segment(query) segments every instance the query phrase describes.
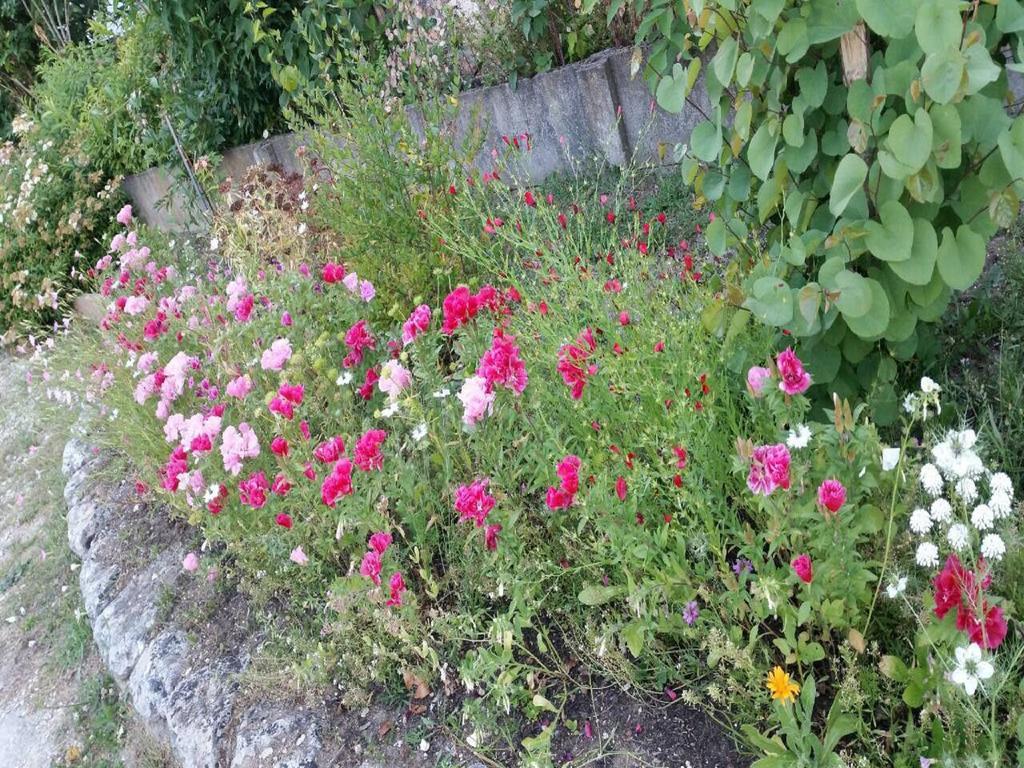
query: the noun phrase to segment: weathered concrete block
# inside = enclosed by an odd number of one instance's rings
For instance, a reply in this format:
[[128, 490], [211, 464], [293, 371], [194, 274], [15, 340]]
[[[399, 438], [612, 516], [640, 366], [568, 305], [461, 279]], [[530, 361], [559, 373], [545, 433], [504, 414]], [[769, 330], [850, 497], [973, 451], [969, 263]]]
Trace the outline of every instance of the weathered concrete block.
[[237, 728], [234, 753], [231, 759], [230, 768], [327, 768], [317, 760], [322, 746], [319, 734], [322, 724], [318, 719], [308, 712], [280, 712], [267, 708], [246, 712]]

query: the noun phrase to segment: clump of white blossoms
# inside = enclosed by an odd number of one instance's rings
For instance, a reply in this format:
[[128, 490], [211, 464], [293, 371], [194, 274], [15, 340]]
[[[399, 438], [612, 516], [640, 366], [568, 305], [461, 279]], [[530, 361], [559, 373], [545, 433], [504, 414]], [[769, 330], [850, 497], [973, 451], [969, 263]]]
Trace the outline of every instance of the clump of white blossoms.
[[920, 567], [933, 568], [946, 557], [939, 550], [943, 546], [963, 557], [975, 558], [979, 556], [989, 561], [999, 561], [1006, 553], [1006, 544], [998, 530], [1000, 521], [1010, 518], [1013, 508], [1014, 491], [1011, 480], [1005, 473], [987, 468], [978, 451], [979, 445], [978, 435], [973, 429], [947, 430], [930, 451], [931, 462], [924, 464], [919, 471], [918, 480], [927, 500], [912, 511], [908, 521], [909, 532], [918, 538], [915, 560]]

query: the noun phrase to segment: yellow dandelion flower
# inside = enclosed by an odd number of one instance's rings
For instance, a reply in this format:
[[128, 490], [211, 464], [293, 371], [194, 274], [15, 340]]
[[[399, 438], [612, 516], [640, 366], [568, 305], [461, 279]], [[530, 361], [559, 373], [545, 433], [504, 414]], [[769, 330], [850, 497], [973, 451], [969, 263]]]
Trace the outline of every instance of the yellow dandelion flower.
[[800, 690], [800, 686], [791, 679], [790, 675], [777, 665], [768, 675], [766, 681], [766, 686], [769, 690], [773, 699], [781, 701], [785, 704], [793, 700]]

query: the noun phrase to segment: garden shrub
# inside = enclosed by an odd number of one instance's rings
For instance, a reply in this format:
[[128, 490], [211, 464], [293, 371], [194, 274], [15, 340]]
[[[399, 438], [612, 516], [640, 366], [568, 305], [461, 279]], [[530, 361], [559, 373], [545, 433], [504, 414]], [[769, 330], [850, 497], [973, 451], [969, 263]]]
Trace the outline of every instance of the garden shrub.
[[[185, 566], [218, 579], [233, 573], [249, 588], [287, 602], [309, 639], [292, 658], [301, 679], [338, 679], [353, 704], [378, 683], [400, 688], [410, 680], [467, 690], [478, 747], [502, 749], [498, 712], [518, 711], [535, 724], [515, 747], [526, 765], [552, 765], [549, 746], [567, 698], [584, 684], [576, 663], [648, 693], [726, 711], [762, 765], [919, 764], [919, 759], [998, 761], [1020, 744], [1020, 637], [1002, 565], [1019, 546], [1012, 482], [982, 461], [984, 442], [972, 430], [935, 428], [939, 388], [927, 378], [906, 398], [901, 442], [887, 448], [864, 411], [835, 396], [826, 423], [808, 421], [811, 377], [791, 348], [775, 353], [769, 331], [744, 310], [724, 309], [709, 323], [708, 308], [728, 286], [627, 189], [582, 188], [558, 198], [517, 184], [512, 168], [531, 140], [509, 137], [511, 163], [482, 172], [449, 169], [443, 206], [423, 207], [424, 243], [434, 237], [459, 257], [435, 277], [444, 298], [419, 305], [392, 323], [372, 310], [385, 278], [351, 270], [347, 245], [317, 257], [274, 233], [294, 231], [297, 220], [279, 206], [244, 205], [217, 230], [232, 257], [178, 263], [163, 246], [143, 258], [127, 234], [97, 266], [110, 304], [97, 353], [85, 357], [91, 389], [109, 416], [99, 436], [134, 459], [141, 494], [156, 494], [202, 530], [213, 546]], [[339, 204], [319, 181], [307, 191], [312, 208]], [[371, 156], [362, 178], [391, 169], [396, 161]]]
[[118, 179], [109, 177], [91, 163], [77, 145], [58, 134], [48, 132], [26, 114], [14, 120], [15, 137], [0, 146], [0, 327], [4, 344], [8, 344], [28, 330], [36, 331], [62, 317], [67, 298], [87, 280], [89, 269], [104, 251], [115, 226], [111, 218], [122, 202]]
[[[364, 62], [356, 65], [361, 86], [341, 82], [328, 92], [309, 93], [296, 103], [295, 126], [311, 125], [308, 147], [309, 170], [320, 191], [310, 217], [322, 228], [335, 232], [341, 241], [346, 264], [381, 288], [381, 311], [404, 317], [412, 307], [425, 301], [433, 305], [449, 290], [449, 277], [460, 255], [433, 237], [426, 222], [432, 213], [452, 207], [451, 175], [476, 155], [482, 143], [479, 130], [471, 129], [463, 139], [456, 139], [454, 103], [444, 101], [424, 102], [419, 134], [406, 110], [391, 110], [376, 95], [375, 83], [380, 81], [380, 72]], [[457, 266], [464, 271], [468, 268], [463, 259]]]
[[[730, 301], [741, 302], [763, 321], [801, 338], [801, 350], [818, 382], [847, 393], [868, 391], [878, 419], [890, 423], [897, 413], [892, 360], [907, 360], [929, 347], [930, 326], [942, 316], [952, 296], [970, 287], [984, 269], [988, 239], [1016, 216], [1024, 171], [1019, 138], [1024, 122], [1006, 113], [1007, 73], [1019, 66], [1004, 59], [1003, 47], [1014, 44], [1024, 16], [1018, 2], [962, 5], [942, 0], [916, 0], [895, 5], [871, 0], [847, 0], [837, 3], [763, 2], [701, 2], [691, 4], [692, 35], [672, 38], [665, 50], [682, 58], [658, 79], [657, 96], [662, 107], [678, 112], [701, 72], [712, 106], [683, 149], [683, 171], [703, 198], [714, 202], [717, 218], [707, 231], [709, 245], [717, 254], [735, 248], [744, 267]], [[754, 236], [765, 238], [763, 251]]]

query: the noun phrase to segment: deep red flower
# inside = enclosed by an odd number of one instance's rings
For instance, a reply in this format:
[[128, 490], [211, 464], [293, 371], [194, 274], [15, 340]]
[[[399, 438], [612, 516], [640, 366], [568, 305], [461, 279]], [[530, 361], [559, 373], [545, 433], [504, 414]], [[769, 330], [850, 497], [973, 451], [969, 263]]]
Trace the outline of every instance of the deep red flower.
[[617, 478], [615, 484], [615, 492], [620, 501], [625, 501], [628, 492], [627, 483], [624, 477], [620, 475]]
[[359, 469], [365, 472], [383, 469], [383, 456], [380, 451], [380, 447], [387, 437], [387, 431], [376, 429], [372, 429], [363, 434], [357, 442], [354, 451], [354, 462]]

